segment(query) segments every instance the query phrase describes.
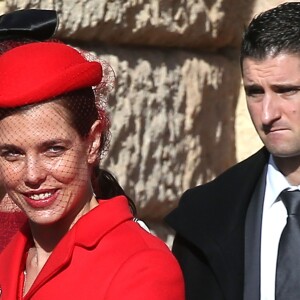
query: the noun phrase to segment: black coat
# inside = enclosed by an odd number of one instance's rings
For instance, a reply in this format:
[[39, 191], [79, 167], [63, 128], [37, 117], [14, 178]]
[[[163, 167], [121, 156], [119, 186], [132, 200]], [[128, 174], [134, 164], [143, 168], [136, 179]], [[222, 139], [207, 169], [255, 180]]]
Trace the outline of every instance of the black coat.
[[184, 274], [186, 286], [186, 300], [243, 300], [244, 281], [245, 219], [250, 200], [256, 185], [268, 160], [269, 154], [264, 147], [259, 151], [244, 161], [232, 167], [209, 183], [190, 189], [184, 193], [177, 208], [166, 217], [166, 221], [176, 232], [173, 247], [173, 251], [181, 266]]

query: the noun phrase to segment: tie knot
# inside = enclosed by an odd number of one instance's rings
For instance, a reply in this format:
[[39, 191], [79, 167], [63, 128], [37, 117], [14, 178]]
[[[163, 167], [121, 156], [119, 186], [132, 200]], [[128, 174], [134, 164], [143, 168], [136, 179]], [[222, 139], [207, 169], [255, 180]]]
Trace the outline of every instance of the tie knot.
[[280, 197], [286, 208], [288, 213], [288, 215], [300, 215], [300, 190], [295, 190], [291, 191], [285, 190], [281, 192]]

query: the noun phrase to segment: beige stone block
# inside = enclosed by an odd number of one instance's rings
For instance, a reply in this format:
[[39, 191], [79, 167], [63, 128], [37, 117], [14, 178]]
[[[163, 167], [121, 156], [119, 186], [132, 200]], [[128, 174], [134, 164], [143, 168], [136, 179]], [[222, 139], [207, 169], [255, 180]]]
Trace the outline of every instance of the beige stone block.
[[6, 0], [6, 11], [25, 8], [42, 8], [55, 9], [59, 12], [61, 21], [57, 37], [85, 41], [103, 42], [114, 44], [147, 45], [165, 47], [201, 48], [212, 49], [228, 46], [236, 46], [240, 38], [244, 20], [248, 17], [251, 6], [247, 0], [215, 0], [211, 1], [197, 0], [176, 0], [169, 1], [149, 0], [84, 0], [80, 1], [68, 0]]
[[235, 137], [234, 133], [235, 111], [240, 84], [239, 69], [237, 63], [219, 55], [201, 55], [195, 52], [123, 49], [119, 48], [110, 48], [105, 50], [110, 54], [105, 54], [103, 49], [93, 49], [111, 64], [116, 73], [117, 83], [115, 93], [110, 101], [112, 124], [112, 138], [110, 150], [102, 166], [109, 168], [117, 177], [121, 184], [137, 203], [142, 217], [155, 220], [160, 219], [175, 206], [182, 193], [188, 188], [210, 180], [227, 168], [235, 163]]

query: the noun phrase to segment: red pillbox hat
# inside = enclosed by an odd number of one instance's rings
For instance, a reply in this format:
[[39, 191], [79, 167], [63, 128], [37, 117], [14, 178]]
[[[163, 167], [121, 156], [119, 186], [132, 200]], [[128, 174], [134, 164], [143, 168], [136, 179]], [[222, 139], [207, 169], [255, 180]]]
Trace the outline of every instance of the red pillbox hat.
[[78, 51], [71, 47], [59, 42], [35, 42], [19, 46], [6, 52], [0, 56], [0, 107], [15, 107], [44, 101], [68, 92], [74, 91], [82, 88], [96, 86], [101, 82], [102, 76], [102, 65], [98, 62], [90, 62]]

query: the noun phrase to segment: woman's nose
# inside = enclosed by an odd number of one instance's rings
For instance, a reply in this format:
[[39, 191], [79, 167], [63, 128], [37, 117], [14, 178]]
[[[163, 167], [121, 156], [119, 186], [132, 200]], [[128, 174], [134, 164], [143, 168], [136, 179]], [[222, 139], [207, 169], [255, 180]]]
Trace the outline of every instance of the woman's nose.
[[45, 167], [43, 165], [42, 160], [35, 156], [28, 156], [27, 158], [26, 165], [25, 176], [24, 180], [27, 185], [32, 186], [37, 186], [41, 184], [45, 180], [46, 176], [47, 176]]

